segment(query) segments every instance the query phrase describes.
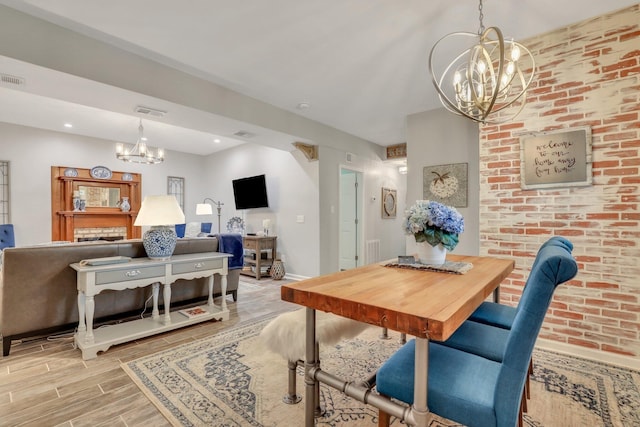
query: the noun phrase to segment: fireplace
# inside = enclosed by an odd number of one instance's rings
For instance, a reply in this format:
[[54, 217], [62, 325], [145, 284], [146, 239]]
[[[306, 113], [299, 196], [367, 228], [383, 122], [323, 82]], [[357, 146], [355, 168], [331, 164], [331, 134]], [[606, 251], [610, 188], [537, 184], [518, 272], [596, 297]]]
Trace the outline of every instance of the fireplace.
[[[51, 167], [52, 202], [52, 241], [73, 241], [103, 239], [135, 239], [141, 237], [141, 228], [133, 225], [141, 204], [141, 175], [136, 173], [122, 172], [112, 172], [107, 170], [108, 174], [103, 176], [95, 176], [95, 169], [77, 168], [58, 166]], [[106, 194], [106, 196], [97, 200], [87, 198], [84, 209], [74, 205], [74, 194], [83, 195], [93, 194], [95, 190], [98, 194]], [[120, 209], [120, 203], [125, 199], [129, 201], [130, 209]]]
[[94, 227], [90, 228], [78, 228], [74, 229], [74, 241], [80, 242], [101, 240], [106, 241], [116, 241], [125, 239], [127, 235], [127, 231], [126, 227]]

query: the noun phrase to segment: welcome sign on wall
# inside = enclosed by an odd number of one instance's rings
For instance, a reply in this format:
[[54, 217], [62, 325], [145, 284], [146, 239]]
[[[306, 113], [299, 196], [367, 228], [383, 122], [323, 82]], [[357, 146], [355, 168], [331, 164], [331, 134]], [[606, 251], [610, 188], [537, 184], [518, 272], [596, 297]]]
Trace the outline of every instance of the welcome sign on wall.
[[592, 185], [592, 152], [591, 130], [588, 126], [567, 131], [559, 131], [545, 132], [522, 136], [520, 140], [521, 174], [521, 189], [537, 189]]

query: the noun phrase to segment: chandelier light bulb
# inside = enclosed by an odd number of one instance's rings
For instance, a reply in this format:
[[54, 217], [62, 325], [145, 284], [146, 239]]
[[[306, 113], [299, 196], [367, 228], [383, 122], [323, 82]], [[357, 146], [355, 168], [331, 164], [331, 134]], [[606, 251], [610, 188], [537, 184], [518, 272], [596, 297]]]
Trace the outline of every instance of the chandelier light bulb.
[[511, 43], [512, 47], [511, 52], [511, 60], [515, 62], [519, 60], [521, 52], [520, 51], [519, 47], [512, 41]]
[[477, 64], [477, 68], [479, 73], [482, 74], [486, 71], [486, 66], [483, 60], [478, 60]]

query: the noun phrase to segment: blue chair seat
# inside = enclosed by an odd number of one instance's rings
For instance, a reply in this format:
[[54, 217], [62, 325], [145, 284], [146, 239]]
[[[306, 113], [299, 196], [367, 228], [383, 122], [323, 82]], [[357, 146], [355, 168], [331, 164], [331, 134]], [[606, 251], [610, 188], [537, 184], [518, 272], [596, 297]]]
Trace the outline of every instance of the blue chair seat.
[[[476, 425], [478, 419], [482, 420], [482, 426], [497, 425], [494, 400], [501, 364], [475, 355], [430, 342], [429, 347], [428, 392], [428, 407], [432, 412], [468, 426]], [[409, 404], [413, 404], [414, 368], [415, 340], [411, 340], [394, 354], [378, 371], [376, 386], [378, 392], [384, 395], [391, 396]]]
[[505, 329], [511, 329], [516, 313], [516, 308], [502, 304], [486, 301], [484, 301], [474, 312], [470, 317], [469, 320]]
[[440, 344], [480, 356], [498, 362], [502, 362], [505, 353], [507, 340], [509, 336], [509, 330], [493, 326], [475, 322], [467, 321], [460, 326], [449, 339]]

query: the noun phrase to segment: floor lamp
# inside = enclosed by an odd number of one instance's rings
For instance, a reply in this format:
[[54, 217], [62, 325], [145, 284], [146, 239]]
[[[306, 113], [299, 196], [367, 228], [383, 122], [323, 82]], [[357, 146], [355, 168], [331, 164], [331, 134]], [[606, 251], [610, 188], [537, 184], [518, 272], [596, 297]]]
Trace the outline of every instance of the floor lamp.
[[[197, 204], [196, 209], [196, 215], [213, 215], [212, 204], [217, 206], [218, 226], [218, 234], [222, 233], [221, 232], [221, 206], [223, 206], [223, 203], [219, 201], [216, 201], [210, 198], [205, 198], [202, 203]], [[207, 203], [208, 201], [213, 204]]]

